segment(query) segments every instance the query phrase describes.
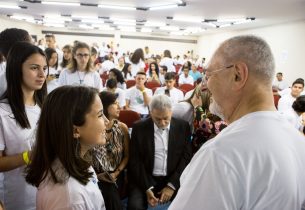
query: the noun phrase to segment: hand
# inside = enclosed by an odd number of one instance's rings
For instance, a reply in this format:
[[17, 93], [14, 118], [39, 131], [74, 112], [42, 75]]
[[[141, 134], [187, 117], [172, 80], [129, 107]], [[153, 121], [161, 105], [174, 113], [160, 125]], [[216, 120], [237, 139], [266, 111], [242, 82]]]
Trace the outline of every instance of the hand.
[[115, 182], [117, 179], [118, 174], [115, 172], [111, 173], [110, 174], [110, 175], [113, 179]]
[[161, 194], [160, 201], [160, 203], [165, 203], [169, 202], [172, 197], [174, 193], [174, 190], [171, 188], [167, 186], [167, 187], [164, 188], [158, 193]]
[[158, 203], [159, 202], [158, 198], [155, 197], [153, 191], [151, 190], [147, 190], [146, 193], [147, 197], [147, 201], [150, 206], [155, 207]]
[[194, 107], [202, 106], [202, 101], [200, 96], [197, 96], [196, 94], [191, 98], [191, 102]]
[[48, 75], [47, 79], [46, 77], [47, 82], [54, 80], [56, 78], [55, 75]]

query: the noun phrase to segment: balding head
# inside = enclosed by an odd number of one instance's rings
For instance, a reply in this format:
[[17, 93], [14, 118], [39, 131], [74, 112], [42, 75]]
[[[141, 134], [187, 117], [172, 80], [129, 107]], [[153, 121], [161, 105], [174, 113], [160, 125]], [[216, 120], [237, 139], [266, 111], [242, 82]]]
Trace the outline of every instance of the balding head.
[[259, 37], [251, 35], [245, 35], [241, 36], [237, 36], [229, 39], [223, 42], [218, 49], [214, 55], [221, 57], [223, 63], [229, 63], [244, 62], [247, 66], [250, 74], [258, 78], [262, 82], [272, 84], [274, 73], [275, 75], [274, 69], [275, 67], [273, 55], [269, 46], [266, 41]]

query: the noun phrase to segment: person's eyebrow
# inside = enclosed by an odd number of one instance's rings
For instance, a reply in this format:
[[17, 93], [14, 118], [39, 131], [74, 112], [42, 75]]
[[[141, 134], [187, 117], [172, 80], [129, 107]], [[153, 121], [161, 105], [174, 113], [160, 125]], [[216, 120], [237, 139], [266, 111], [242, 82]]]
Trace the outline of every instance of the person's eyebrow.
[[100, 110], [99, 110], [97, 114], [99, 114], [97, 115], [103, 114], [103, 109], [102, 109]]

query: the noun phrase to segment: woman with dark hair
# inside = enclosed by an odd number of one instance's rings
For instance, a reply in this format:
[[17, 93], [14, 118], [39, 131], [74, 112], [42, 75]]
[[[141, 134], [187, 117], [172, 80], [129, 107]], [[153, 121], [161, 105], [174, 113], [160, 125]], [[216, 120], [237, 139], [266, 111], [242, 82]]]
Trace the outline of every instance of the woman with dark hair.
[[135, 79], [131, 72], [132, 66], [130, 63], [126, 63], [123, 68], [122, 71], [125, 81], [129, 80], [133, 80]]
[[127, 165], [129, 157], [129, 135], [127, 126], [123, 123], [118, 120], [120, 109], [117, 99], [117, 96], [110, 92], [104, 91], [99, 94], [102, 103], [104, 108], [104, 112], [105, 116], [109, 119], [106, 129], [106, 144], [104, 145], [95, 147], [94, 149], [90, 151], [90, 155], [95, 158], [93, 158], [93, 166], [95, 170], [98, 175], [99, 181], [99, 185], [103, 195], [105, 201], [105, 205], [107, 210], [118, 210], [123, 209], [119, 193], [123, 185], [124, 181], [124, 170]]
[[130, 59], [131, 65], [131, 73], [133, 77], [135, 77], [138, 71], [144, 71], [145, 66], [144, 59], [144, 53], [142, 49], [141, 48], [137, 48], [139, 49], [136, 49]]
[[126, 88], [126, 84], [124, 78], [122, 74], [122, 72], [117, 69], [114, 68], [110, 70], [109, 73], [109, 78], [112, 78], [117, 80], [117, 87], [122, 89], [123, 90], [127, 89]]
[[58, 83], [57, 79], [59, 76], [59, 71], [57, 70], [58, 66], [58, 55], [55, 49], [51, 48], [47, 48], [46, 47], [45, 52], [47, 58], [47, 62], [49, 67], [49, 73], [47, 79], [47, 87], [48, 93], [52, 91], [53, 90], [58, 87]]
[[4, 172], [4, 205], [6, 209], [19, 209], [32, 210], [36, 209], [36, 189], [26, 183], [23, 174], [24, 168], [29, 162], [32, 146], [34, 143], [36, 126], [44, 99], [47, 93], [46, 82], [46, 77], [48, 73], [48, 69], [46, 57], [43, 51], [38, 47], [26, 42], [17, 42], [11, 49], [7, 58], [6, 76], [7, 84], [7, 88], [0, 100], [0, 172]]
[[90, 47], [85, 43], [81, 42], [77, 42], [77, 44], [73, 47], [73, 51], [72, 52], [73, 56], [71, 61], [67, 68], [61, 72], [59, 79], [59, 85], [70, 85], [79, 86], [81, 85], [93, 87], [97, 89], [98, 89], [99, 92], [102, 88], [102, 83], [100, 77], [100, 75], [94, 70], [90, 56]]
[[68, 64], [71, 62], [72, 58], [72, 49], [73, 49], [71, 45], [66, 45], [62, 48], [63, 54], [62, 63], [60, 65], [61, 68], [59, 69], [63, 69], [67, 68]]
[[305, 116], [304, 117], [305, 109], [305, 95], [304, 95], [297, 97], [296, 100], [295, 100], [292, 105], [292, 109], [288, 109], [284, 111], [281, 112], [293, 126], [301, 132], [303, 132], [304, 126], [304, 119], [303, 119]]
[[153, 62], [149, 64], [149, 69], [147, 73], [147, 79], [148, 77], [147, 81], [150, 82], [155, 82], [160, 84], [161, 83], [159, 77], [159, 68], [156, 62]]
[[103, 112], [103, 106], [99, 97], [96, 89], [88, 87], [82, 87], [64, 86], [56, 89], [49, 94], [42, 109], [37, 131], [36, 140], [37, 141], [33, 151], [31, 162], [26, 169], [26, 181], [38, 188], [37, 195], [37, 209], [43, 210], [56, 209], [80, 209], [101, 210], [105, 209], [103, 198], [98, 186], [98, 179], [91, 165], [92, 157], [84, 157], [88, 150], [97, 145], [105, 144], [105, 123], [109, 123]]
[[117, 80], [113, 78], [109, 78], [106, 83], [106, 86], [104, 90], [107, 91], [108, 91], [117, 95], [117, 99], [119, 103], [120, 108], [123, 109], [125, 108], [126, 104], [126, 100], [125, 91], [120, 88], [117, 88]]
[[167, 66], [168, 71], [166, 72], [176, 72], [176, 70], [174, 64], [174, 60], [172, 59], [171, 52], [168, 50], [164, 50], [163, 54], [163, 58], [161, 60], [159, 64], [161, 66]]

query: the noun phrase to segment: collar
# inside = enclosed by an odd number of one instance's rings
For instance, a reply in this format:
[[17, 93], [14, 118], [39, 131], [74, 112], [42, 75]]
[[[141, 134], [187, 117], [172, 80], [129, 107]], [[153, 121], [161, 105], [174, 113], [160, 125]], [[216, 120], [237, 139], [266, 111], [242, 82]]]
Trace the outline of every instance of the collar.
[[169, 131], [170, 129], [170, 125], [172, 123], [169, 123], [169, 124], [166, 128], [162, 129], [160, 129], [154, 122], [154, 131], [160, 130], [161, 131], [165, 131], [165, 130]]

